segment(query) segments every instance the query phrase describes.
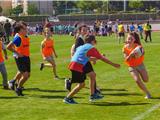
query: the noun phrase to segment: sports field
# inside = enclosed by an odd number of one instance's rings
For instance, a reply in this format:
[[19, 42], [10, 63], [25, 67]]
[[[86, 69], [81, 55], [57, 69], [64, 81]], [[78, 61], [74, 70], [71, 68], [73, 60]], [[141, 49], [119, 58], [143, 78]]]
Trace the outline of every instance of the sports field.
[[[54, 80], [53, 77], [52, 70], [47, 68], [42, 71], [39, 70], [39, 67], [42, 60], [40, 52], [40, 43], [44, 37], [40, 36], [30, 36], [31, 40], [31, 55], [32, 69], [31, 76], [29, 80], [25, 85], [24, 97], [17, 97], [14, 91], [8, 90], [3, 90], [1, 85], [0, 92], [0, 120], [142, 120], [160, 120], [160, 56], [160, 43], [159, 32], [153, 34], [153, 43], [144, 43], [142, 40], [142, 43], [145, 49], [145, 64], [148, 71], [150, 80], [146, 87], [152, 92], [153, 99], [148, 100], [144, 99], [144, 95], [136, 85], [134, 81], [131, 77], [126, 66], [124, 65], [123, 60], [123, 56], [121, 51], [123, 44], [119, 44], [114, 35], [111, 37], [97, 37], [98, 43], [96, 47], [103, 53], [105, 53], [108, 58], [113, 61], [121, 64], [121, 69], [116, 69], [111, 66], [99, 61], [94, 66], [95, 71], [97, 74], [97, 84], [102, 90], [104, 97], [103, 99], [92, 103], [89, 102], [89, 89], [85, 88], [83, 89], [77, 94], [75, 100], [80, 104], [73, 105], [69, 105], [62, 102], [63, 99], [67, 93], [64, 88], [64, 80]], [[55, 44], [55, 48], [59, 57], [56, 59], [58, 76], [63, 77], [70, 77], [70, 72], [67, 68], [68, 64], [70, 60], [70, 47], [74, 42], [74, 38], [70, 36], [64, 35], [54, 35]], [[14, 59], [9, 51], [9, 60], [5, 62], [7, 67], [9, 80], [13, 78], [17, 70]], [[89, 87], [89, 80], [86, 80], [86, 86]]]

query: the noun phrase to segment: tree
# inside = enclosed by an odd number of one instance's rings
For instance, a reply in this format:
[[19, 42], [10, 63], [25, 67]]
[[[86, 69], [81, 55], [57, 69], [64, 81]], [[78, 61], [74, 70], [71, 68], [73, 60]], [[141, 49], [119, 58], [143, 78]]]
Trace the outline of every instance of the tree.
[[27, 11], [29, 15], [39, 14], [39, 11], [35, 4], [29, 4], [28, 9]]
[[53, 1], [53, 8], [55, 11], [56, 16], [57, 15], [60, 14], [65, 14], [65, 10], [68, 9], [75, 8], [76, 6], [76, 2], [74, 1]]
[[0, 7], [0, 12], [1, 14], [3, 10], [1, 6]]
[[23, 9], [21, 5], [18, 5], [18, 6], [12, 9], [12, 14], [19, 15], [21, 13], [23, 13]]
[[132, 8], [133, 8], [137, 10], [141, 10], [140, 9], [143, 5], [143, 1], [137, 0], [135, 1], [129, 1], [129, 7]]
[[81, 10], [85, 12], [89, 10], [92, 11], [95, 9], [99, 10], [97, 11], [102, 11], [102, 7], [103, 3], [102, 1], [78, 1], [77, 3], [77, 7], [81, 9]]

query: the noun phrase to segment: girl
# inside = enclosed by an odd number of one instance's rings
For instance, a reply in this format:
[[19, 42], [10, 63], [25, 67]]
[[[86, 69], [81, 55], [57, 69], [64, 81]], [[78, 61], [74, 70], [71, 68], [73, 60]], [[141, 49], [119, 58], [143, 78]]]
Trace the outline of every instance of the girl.
[[[143, 63], [144, 59], [144, 50], [142, 46], [140, 41], [139, 36], [136, 32], [132, 32], [134, 33], [129, 33], [127, 38], [126, 43], [123, 48], [124, 58], [125, 58], [125, 62], [128, 66], [129, 67], [129, 71], [131, 75], [140, 89], [146, 94], [146, 99], [150, 99], [151, 97], [150, 93], [147, 89], [143, 82], [148, 82], [148, 75], [145, 67]], [[139, 54], [134, 51], [134, 49], [138, 46], [142, 47], [142, 56], [139, 57], [138, 55]]]
[[49, 28], [45, 28], [44, 30], [44, 34], [45, 38], [41, 43], [41, 51], [44, 62], [45, 61], [49, 62], [49, 64], [47, 64], [41, 63], [41, 65], [40, 70], [41, 70], [45, 67], [52, 67], [53, 69], [53, 71], [55, 79], [56, 79], [60, 78], [57, 76], [56, 69], [56, 65], [53, 57], [53, 53], [54, 55], [57, 59], [57, 55], [54, 48], [54, 42], [51, 38], [51, 34], [52, 35], [50, 30]]

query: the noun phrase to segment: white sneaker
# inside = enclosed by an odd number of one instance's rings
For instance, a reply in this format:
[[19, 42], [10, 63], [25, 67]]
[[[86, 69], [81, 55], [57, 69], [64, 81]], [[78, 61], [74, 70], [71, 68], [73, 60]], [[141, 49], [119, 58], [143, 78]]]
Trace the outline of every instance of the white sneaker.
[[145, 96], [145, 99], [151, 99], [151, 95], [149, 94]]

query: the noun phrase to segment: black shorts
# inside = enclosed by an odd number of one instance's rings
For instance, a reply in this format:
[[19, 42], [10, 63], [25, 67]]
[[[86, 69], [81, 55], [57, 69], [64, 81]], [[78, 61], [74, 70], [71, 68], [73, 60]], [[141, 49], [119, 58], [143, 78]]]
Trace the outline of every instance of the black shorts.
[[98, 33], [99, 32], [99, 28], [97, 26], [95, 29], [96, 33]]
[[86, 74], [84, 73], [79, 72], [77, 71], [71, 70], [72, 74], [71, 84], [72, 83], [83, 83], [84, 82], [86, 78]]
[[15, 58], [15, 59], [17, 66], [18, 70], [21, 72], [30, 72], [31, 65], [30, 60], [30, 58], [28, 57], [18, 57], [20, 58]]
[[119, 37], [124, 37], [125, 36], [124, 32], [120, 32], [119, 35]]
[[91, 72], [94, 71], [91, 63], [89, 62], [87, 62], [87, 63], [83, 68], [84, 73], [86, 74]]

